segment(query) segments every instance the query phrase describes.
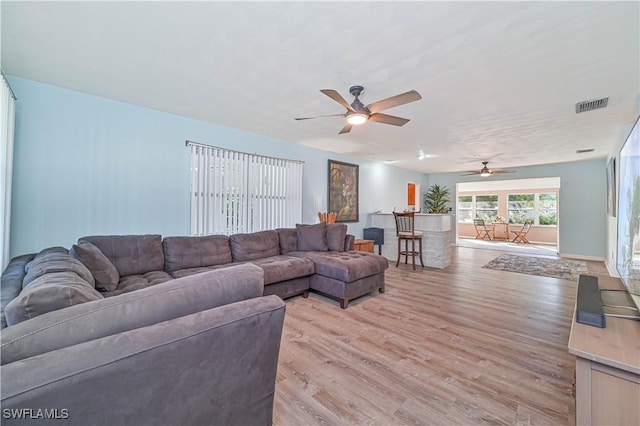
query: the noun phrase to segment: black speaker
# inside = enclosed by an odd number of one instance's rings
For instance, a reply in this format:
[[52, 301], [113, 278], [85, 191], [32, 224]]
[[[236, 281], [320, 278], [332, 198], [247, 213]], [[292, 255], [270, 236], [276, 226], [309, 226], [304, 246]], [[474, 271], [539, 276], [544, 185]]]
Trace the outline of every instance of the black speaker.
[[374, 245], [378, 245], [379, 254], [381, 254], [381, 247], [384, 243], [384, 230], [381, 228], [364, 228], [363, 231], [363, 236], [365, 240], [374, 240]]

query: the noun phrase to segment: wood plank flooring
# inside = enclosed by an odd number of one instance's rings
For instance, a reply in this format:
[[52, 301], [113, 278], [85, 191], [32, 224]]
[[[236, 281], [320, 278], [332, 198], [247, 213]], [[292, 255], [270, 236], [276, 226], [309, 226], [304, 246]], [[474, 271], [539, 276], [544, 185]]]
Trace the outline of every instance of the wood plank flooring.
[[[307, 300], [300, 297], [288, 300], [279, 361], [274, 412], [274, 425], [377, 425], [574, 424], [574, 400], [571, 394], [575, 359], [566, 351], [577, 282], [480, 268], [502, 252], [459, 247], [454, 250], [454, 264], [443, 270], [427, 268], [414, 272], [411, 267], [391, 265], [386, 276], [386, 291], [383, 295], [376, 292], [352, 302], [347, 310], [340, 309], [338, 302], [312, 294]], [[607, 274], [603, 262], [587, 261], [590, 273]]]

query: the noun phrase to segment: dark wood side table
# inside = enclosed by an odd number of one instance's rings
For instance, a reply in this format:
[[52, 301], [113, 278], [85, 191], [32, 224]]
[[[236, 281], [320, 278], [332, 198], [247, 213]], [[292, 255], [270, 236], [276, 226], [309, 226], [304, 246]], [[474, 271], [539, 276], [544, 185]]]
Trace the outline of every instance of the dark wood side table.
[[372, 240], [356, 239], [354, 242], [354, 248], [356, 251], [360, 251], [373, 253], [374, 251], [374, 241]]

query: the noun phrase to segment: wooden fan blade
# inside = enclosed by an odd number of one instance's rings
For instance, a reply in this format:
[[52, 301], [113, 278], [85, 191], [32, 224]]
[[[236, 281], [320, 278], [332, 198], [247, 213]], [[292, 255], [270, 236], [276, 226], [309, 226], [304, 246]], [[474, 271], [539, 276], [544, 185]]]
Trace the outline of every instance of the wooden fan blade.
[[333, 114], [331, 115], [323, 115], [319, 116], [309, 117], [293, 118], [296, 120], [305, 120], [318, 118], [331, 117], [335, 117], [340, 116], [344, 117], [344, 114]]
[[347, 123], [341, 130], [339, 133], [340, 134], [349, 133], [351, 131], [352, 127], [352, 125]]
[[411, 120], [389, 115], [380, 113], [370, 114], [369, 120], [372, 121], [398, 126], [402, 126]]
[[340, 104], [348, 110], [353, 112], [354, 110], [352, 106], [335, 90], [331, 89], [321, 89], [320, 91], [324, 94]]
[[367, 107], [371, 113], [376, 113], [383, 110], [395, 107], [422, 99], [421, 95], [415, 90], [412, 90], [407, 92], [378, 101], [371, 104], [367, 105]]
[[461, 176], [467, 176], [474, 175], [478, 175], [481, 173], [479, 172], [471, 172], [463, 174], [459, 175]]
[[491, 174], [503, 174], [510, 173], [514, 173], [517, 171], [511, 170], [491, 170]]

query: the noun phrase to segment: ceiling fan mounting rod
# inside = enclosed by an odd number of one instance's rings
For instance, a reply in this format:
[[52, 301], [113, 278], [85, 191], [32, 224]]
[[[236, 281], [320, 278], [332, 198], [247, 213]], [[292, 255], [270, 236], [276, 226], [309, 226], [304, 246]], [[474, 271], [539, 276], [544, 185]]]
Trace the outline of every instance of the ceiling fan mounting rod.
[[356, 86], [351, 86], [349, 90], [350, 94], [351, 94], [357, 98], [363, 91], [364, 89], [364, 87], [359, 85], [354, 85]]

